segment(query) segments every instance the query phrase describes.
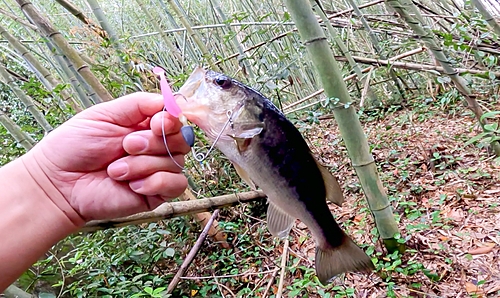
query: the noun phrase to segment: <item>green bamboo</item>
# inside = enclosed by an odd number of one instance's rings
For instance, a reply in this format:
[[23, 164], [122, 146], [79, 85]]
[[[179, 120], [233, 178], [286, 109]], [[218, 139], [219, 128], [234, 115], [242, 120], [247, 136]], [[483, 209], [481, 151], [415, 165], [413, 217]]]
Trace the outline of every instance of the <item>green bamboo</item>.
[[486, 7], [482, 2], [481, 0], [470, 0], [473, 4], [479, 11], [485, 20], [491, 27], [495, 33], [499, 36], [500, 36], [500, 25], [491, 14]]
[[170, 63], [170, 66], [173, 66], [177, 71], [182, 71], [184, 63], [184, 59], [170, 39], [164, 31], [160, 26], [156, 19], [149, 13], [149, 9], [144, 5], [141, 0], [135, 0], [139, 6], [146, 18], [159, 34], [163, 41], [166, 48], [162, 50], [168, 50], [168, 54], [174, 55], [176, 63]]
[[357, 63], [352, 57], [351, 53], [347, 47], [338, 35], [337, 31], [331, 24], [327, 17], [322, 8], [317, 1], [312, 2], [312, 6], [315, 12], [319, 15], [323, 22], [327, 27], [328, 31], [330, 35], [333, 39], [335, 43], [346, 58], [349, 64], [355, 73], [359, 81], [363, 86], [367, 86], [368, 90], [367, 94], [369, 98], [369, 104], [372, 106], [376, 106], [380, 104], [380, 102], [376, 95], [373, 91], [371, 87], [367, 85], [366, 78], [362, 73], [360, 66]]
[[404, 251], [404, 246], [396, 240], [399, 230], [386, 195], [376, 169], [375, 161], [370, 153], [368, 142], [351, 100], [340, 70], [324, 34], [314, 15], [308, 0], [284, 0], [285, 4], [295, 22], [303, 42], [306, 46], [310, 57], [328, 97], [338, 99], [341, 106], [337, 108], [333, 112], [353, 165], [359, 178], [380, 235], [388, 251]]
[[[89, 100], [89, 95], [84, 91], [82, 86], [86, 84], [85, 82], [82, 83], [77, 79], [78, 73], [71, 62], [62, 54], [59, 51], [52, 43], [50, 40], [46, 40], [46, 45], [49, 50], [52, 54], [53, 59], [59, 66], [62, 71], [61, 76], [65, 76], [67, 81], [69, 81], [74, 90], [75, 90], [78, 97], [84, 108], [87, 108], [93, 105], [92, 101]], [[93, 100], [95, 102], [99, 102], [100, 98], [95, 94]], [[93, 95], [96, 93], [92, 91]]]
[[90, 85], [102, 101], [109, 101], [113, 99], [111, 95], [101, 83], [93, 74], [90, 69], [80, 57], [78, 53], [67, 41], [61, 33], [57, 31], [51, 23], [41, 15], [34, 5], [27, 0], [16, 0], [20, 7], [29, 19], [38, 27], [42, 34], [50, 39], [58, 49], [66, 55], [75, 65], [78, 71], [89, 85]]
[[27, 133], [23, 132], [21, 128], [13, 121], [1, 110], [0, 111], [0, 124], [2, 124], [10, 135], [15, 139], [17, 143], [21, 145], [26, 151], [30, 150], [36, 143], [36, 141], [30, 137]]
[[[119, 41], [119, 39], [115, 31], [111, 25], [108, 21], [107, 18], [96, 0], [86, 0], [91, 8], [94, 15], [97, 19], [100, 25], [106, 32], [108, 37], [111, 44], [115, 49], [118, 54], [118, 57], [120, 62], [120, 66], [125, 73], [129, 74], [132, 69], [131, 65], [125, 61], [124, 56], [125, 53], [123, 45]], [[136, 77], [132, 78], [140, 89], [143, 89], [142, 82]]]
[[[173, 35], [176, 40], [176, 42], [179, 46], [184, 60], [189, 56], [195, 59], [196, 55], [194, 50], [190, 43], [183, 42], [183, 40], [182, 36], [183, 36], [185, 32], [173, 32]], [[162, 7], [163, 11], [160, 15], [165, 16], [169, 23], [169, 27], [170, 27], [175, 30], [180, 28], [180, 27], [175, 20], [163, 0], [157, 0], [161, 7]], [[185, 54], [187, 53], [188, 55]]]
[[8, 86], [9, 86], [14, 93], [20, 100], [26, 108], [32, 115], [38, 124], [43, 128], [46, 133], [50, 132], [53, 128], [48, 122], [45, 118], [43, 114], [35, 105], [33, 99], [24, 93], [17, 85], [14, 79], [7, 71], [4, 66], [0, 65], [0, 79]]
[[[411, 0], [386, 0], [385, 3], [395, 10], [405, 21], [408, 25], [419, 37], [430, 51], [438, 63], [443, 67], [445, 75], [449, 76], [454, 83], [457, 89], [464, 97], [468, 104], [468, 108], [472, 111], [482, 127], [484, 131], [486, 131], [485, 126], [487, 123], [487, 119], [481, 119], [483, 112], [480, 106], [475, 99], [474, 99], [465, 79], [460, 76], [447, 57], [444, 53], [440, 45], [436, 41], [435, 36], [431, 29], [427, 26], [423, 26], [421, 21], [423, 18]], [[500, 143], [496, 141], [490, 144], [497, 157], [500, 156]]]
[[[239, 53], [238, 60], [241, 64], [241, 66], [244, 70], [244, 73], [248, 74], [248, 78], [254, 78], [255, 76], [251, 66], [248, 62], [248, 57], [244, 51], [243, 47], [238, 40], [235, 33], [231, 40], [231, 41], [238, 52]], [[214, 9], [219, 16], [226, 25], [225, 30], [225, 34], [233, 34], [231, 27], [227, 22], [227, 18], [222, 9], [219, 0], [213, 0], [212, 3]]]
[[212, 55], [206, 46], [204, 42], [202, 42], [201, 38], [198, 33], [193, 30], [191, 25], [186, 16], [178, 5], [176, 1], [171, 0], [167, 0], [171, 8], [177, 16], [185, 28], [191, 38], [196, 44], [206, 61], [209, 65], [211, 69], [219, 70], [218, 66], [215, 65], [213, 61]]
[[[41, 77], [46, 80], [49, 84], [50, 90], [51, 91], [59, 85], [61, 84], [41, 62], [37, 59], [34, 56], [17, 38], [12, 35], [0, 24], [0, 35], [2, 35], [16, 51], [20, 55], [37, 71], [39, 72]], [[75, 100], [65, 89], [60, 90], [60, 95], [64, 103], [68, 103], [71, 107], [77, 111], [81, 111], [82, 110], [79, 104]], [[66, 107], [62, 107], [63, 109]]]
[[[380, 46], [379, 40], [369, 24], [361, 11], [357, 5], [353, 0], [347, 0], [352, 8], [354, 13], [359, 17], [364, 29], [366, 30], [371, 41], [373, 47], [380, 58], [381, 59], [386, 61], [387, 57]], [[404, 97], [405, 93], [398, 79], [398, 74], [391, 68], [389, 68], [388, 71], [391, 78], [394, 82], [397, 89], [401, 96]]]

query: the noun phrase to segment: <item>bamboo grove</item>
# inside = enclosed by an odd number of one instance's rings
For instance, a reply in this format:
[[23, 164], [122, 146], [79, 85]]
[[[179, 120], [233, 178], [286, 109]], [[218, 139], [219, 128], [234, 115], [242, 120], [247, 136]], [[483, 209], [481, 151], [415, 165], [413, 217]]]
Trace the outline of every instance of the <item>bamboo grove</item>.
[[[158, 81], [150, 69], [157, 65], [163, 67], [175, 89], [179, 87], [193, 67], [200, 65], [229, 74], [267, 95], [292, 119], [317, 118], [316, 110], [322, 110], [326, 116], [334, 117], [353, 167], [358, 177], [380, 237], [389, 253], [405, 251], [395, 216], [381, 180], [358, 114], [364, 112], [382, 110], [395, 105], [404, 107], [409, 99], [437, 98], [441, 93], [451, 93], [462, 100], [464, 113], [472, 113], [481, 129], [471, 143], [479, 142], [491, 149], [492, 156], [500, 156], [499, 132], [494, 105], [498, 100], [500, 73], [500, 6], [492, 0], [475, 0], [463, 2], [455, 0], [430, 1], [426, 0], [322, 1], [267, 0], [213, 1], [144, 0], [129, 1], [65, 0], [50, 1], [0, 0], [0, 61], [1, 101], [0, 122], [3, 127], [1, 164], [5, 163], [28, 150], [60, 123], [88, 107], [134, 91], [158, 92]], [[190, 176], [190, 188], [183, 197], [187, 202], [203, 197], [216, 197], [227, 194], [223, 189], [213, 190], [193, 177], [200, 177], [200, 168], [194, 167], [186, 174]], [[125, 224], [156, 221], [193, 212], [142, 214], [137, 218], [126, 220]], [[210, 217], [209, 210], [235, 204], [235, 198], [230, 203], [225, 196], [222, 201], [195, 210], [206, 213], [197, 220], [206, 223]], [[86, 231], [92, 231], [104, 227], [125, 225], [119, 219], [117, 224], [97, 222], [87, 224]], [[246, 201], [262, 198], [262, 193], [243, 193]], [[209, 235], [215, 238], [217, 230]]]

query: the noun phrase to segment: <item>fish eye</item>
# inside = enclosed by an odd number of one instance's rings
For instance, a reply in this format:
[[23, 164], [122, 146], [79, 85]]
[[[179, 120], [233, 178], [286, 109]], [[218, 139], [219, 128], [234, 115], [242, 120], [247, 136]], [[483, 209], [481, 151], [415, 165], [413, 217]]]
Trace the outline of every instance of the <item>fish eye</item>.
[[219, 77], [219, 78], [214, 79], [214, 83], [219, 86], [225, 89], [229, 88], [231, 85], [231, 80], [227, 78], [223, 77]]

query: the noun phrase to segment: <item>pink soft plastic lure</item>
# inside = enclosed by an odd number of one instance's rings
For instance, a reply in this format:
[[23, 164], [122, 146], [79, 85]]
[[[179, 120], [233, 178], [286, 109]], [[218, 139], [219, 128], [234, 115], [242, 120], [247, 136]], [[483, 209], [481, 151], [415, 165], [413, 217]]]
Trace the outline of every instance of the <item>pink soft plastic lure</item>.
[[164, 70], [160, 67], [159, 68], [158, 66], [153, 68], [153, 72], [158, 75], [159, 75], [160, 79], [160, 89], [163, 96], [165, 109], [168, 113], [177, 118], [181, 115], [181, 110], [177, 104], [175, 100], [174, 95], [166, 79]]
[[[153, 72], [160, 77], [160, 89], [163, 97], [164, 103], [164, 108], [168, 113], [177, 118], [179, 118], [183, 125], [181, 128], [181, 133], [184, 139], [189, 146], [192, 147], [194, 146], [195, 136], [193, 128], [187, 124], [187, 120], [185, 116], [182, 116], [182, 112], [175, 100], [175, 97], [167, 81], [165, 76], [165, 72], [162, 68], [157, 66], [153, 68]], [[179, 168], [183, 169], [183, 167], [176, 162], [172, 155], [168, 146], [164, 129], [164, 118], [162, 118], [162, 131], [164, 144], [170, 157], [171, 157], [173, 161]]]

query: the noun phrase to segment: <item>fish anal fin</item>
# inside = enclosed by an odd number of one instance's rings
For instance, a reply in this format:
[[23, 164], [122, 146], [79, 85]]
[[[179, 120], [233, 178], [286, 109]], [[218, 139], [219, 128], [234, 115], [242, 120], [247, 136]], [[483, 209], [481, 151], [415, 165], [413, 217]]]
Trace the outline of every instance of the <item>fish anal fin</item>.
[[277, 206], [270, 201], [269, 200], [269, 204], [267, 212], [267, 222], [268, 228], [271, 234], [276, 237], [282, 239], [288, 236], [290, 230], [295, 220], [295, 218], [289, 215], [282, 210]]
[[330, 173], [328, 169], [323, 166], [316, 160], [315, 160], [318, 167], [322, 175], [324, 181], [326, 192], [326, 199], [335, 204], [339, 206], [343, 205], [344, 199], [343, 192], [336, 178]]
[[315, 264], [317, 277], [324, 286], [334, 277], [342, 273], [349, 272], [370, 272], [375, 268], [369, 256], [360, 248], [355, 244], [351, 238], [344, 234], [344, 239], [341, 245], [337, 247], [328, 246], [327, 248], [316, 247], [316, 251]]
[[249, 185], [252, 190], [257, 190], [257, 188], [255, 184], [251, 179], [246, 171], [236, 163], [233, 163], [233, 165], [237, 173], [244, 182], [248, 185]]

